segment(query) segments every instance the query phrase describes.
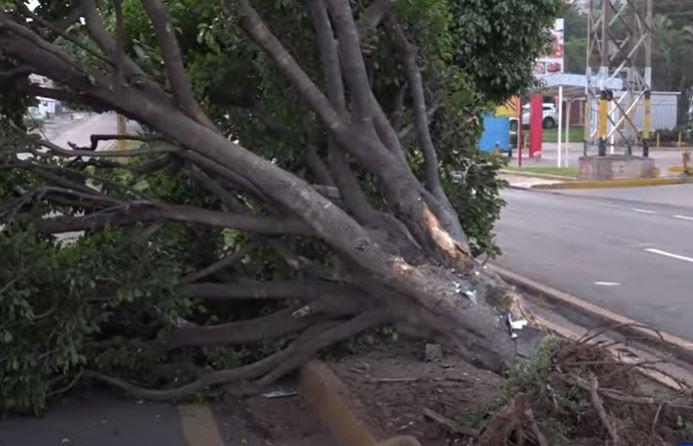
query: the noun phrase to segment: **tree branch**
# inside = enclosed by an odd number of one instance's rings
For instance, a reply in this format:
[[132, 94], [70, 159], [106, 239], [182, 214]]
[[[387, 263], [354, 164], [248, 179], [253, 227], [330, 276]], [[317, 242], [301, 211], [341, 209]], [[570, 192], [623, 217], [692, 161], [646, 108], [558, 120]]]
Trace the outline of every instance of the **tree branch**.
[[121, 50], [119, 50], [118, 45], [109, 34], [101, 18], [96, 6], [95, 0], [80, 0], [81, 11], [85, 19], [86, 26], [90, 36], [97, 44], [101, 49], [113, 67], [118, 67], [120, 61], [125, 75], [132, 80], [135, 85], [144, 86], [146, 90], [165, 100], [169, 100], [168, 95], [162, 90], [158, 84], [151, 80], [145, 72]]
[[[338, 48], [326, 9], [324, 0], [311, 0], [310, 7], [324, 69], [324, 77], [329, 100], [343, 118], [346, 119], [347, 113], [345, 95], [340, 64]], [[337, 143], [333, 135], [328, 135], [328, 165], [335, 183], [340, 191], [340, 195], [349, 210], [361, 221], [373, 222], [375, 212], [360, 187], [350, 167], [345, 153], [337, 148]]]
[[[96, 157], [128, 157], [164, 153], [176, 153], [182, 151], [179, 149], [168, 145], [164, 146], [141, 149], [137, 149], [110, 151], [92, 151], [91, 149], [87, 150], [67, 150], [47, 140], [38, 140], [37, 143], [41, 146], [48, 148], [51, 152], [58, 155], [71, 157], [75, 156]], [[130, 138], [122, 138], [126, 140]]]
[[369, 329], [386, 323], [389, 317], [386, 312], [374, 310], [376, 311], [368, 311], [358, 315], [346, 322], [329, 328], [312, 336], [309, 342], [299, 342], [300, 338], [289, 347], [291, 353], [287, 360], [283, 362], [262, 378], [257, 383], [260, 388], [269, 385], [293, 370], [315, 355], [322, 349], [336, 342], [347, 339], [355, 335]]
[[199, 299], [261, 299], [289, 299], [314, 300], [326, 294], [339, 292], [344, 288], [335, 284], [317, 280], [309, 280], [298, 279], [294, 280], [281, 280], [269, 282], [210, 283], [192, 283], [181, 285], [178, 290], [182, 293]]
[[229, 255], [198, 271], [187, 276], [181, 280], [180, 284], [189, 284], [214, 274], [227, 268], [237, 262], [258, 247], [258, 242], [250, 242]]
[[213, 129], [214, 125], [204, 113], [195, 99], [183, 63], [180, 48], [168, 12], [160, 0], [141, 0], [154, 28], [159, 47], [165, 64], [167, 74], [174, 96], [180, 105], [189, 115], [202, 124]]
[[182, 347], [239, 344], [251, 343], [287, 335], [304, 329], [316, 321], [315, 318], [308, 318], [294, 317], [291, 310], [282, 310], [270, 315], [248, 320], [243, 320], [224, 324], [208, 326], [187, 326], [176, 329], [169, 340], [169, 347], [173, 349]]
[[325, 186], [336, 186], [326, 165], [320, 157], [314, 147], [308, 146], [305, 151], [304, 160], [310, 172], [318, 183]]
[[100, 229], [109, 226], [115, 226], [126, 225], [146, 221], [173, 221], [229, 228], [270, 235], [281, 235], [285, 234], [302, 235], [311, 235], [312, 233], [303, 222], [293, 219], [274, 217], [258, 217], [215, 211], [187, 206], [173, 205], [139, 201], [120, 206], [111, 210], [79, 217], [61, 217], [45, 218], [37, 221], [36, 226], [39, 231], [52, 234], [72, 231]]
[[216, 181], [196, 166], [192, 165], [189, 170], [190, 176], [198, 181], [210, 192], [219, 199], [222, 204], [229, 210], [235, 213], [245, 213], [244, 206], [228, 191], [217, 181]]
[[325, 0], [329, 5], [329, 11], [333, 21], [338, 40], [341, 68], [350, 92], [354, 115], [351, 122], [358, 122], [363, 125], [369, 125], [372, 121], [372, 110], [370, 98], [372, 94], [361, 50], [359, 35], [355, 25], [348, 0]]
[[427, 188], [440, 201], [447, 203], [447, 198], [443, 190], [440, 178], [437, 153], [430, 134], [422, 78], [416, 62], [416, 48], [409, 42], [401, 28], [390, 14], [386, 19], [386, 26], [396, 48], [407, 77], [413, 100], [415, 126], [424, 157], [425, 165], [425, 176]]
[[20, 86], [20, 89], [30, 95], [56, 99], [68, 103], [87, 106], [96, 112], [103, 112], [115, 110], [112, 105], [111, 105], [80, 93], [67, 90], [42, 87], [27, 81]]
[[148, 134], [138, 135], [128, 134], [124, 135], [116, 134], [92, 134], [90, 137], [90, 147], [79, 147], [73, 143], [68, 143], [73, 150], [92, 151], [96, 150], [100, 141], [123, 140], [144, 141], [142, 142], [160, 141], [164, 138], [160, 135], [154, 135]]
[[[262, 47], [282, 74], [294, 85], [302, 99], [315, 111], [326, 126], [332, 131], [345, 128], [345, 124], [338, 114], [321, 91], [300, 67], [278, 40], [270, 31], [248, 0], [238, 0], [238, 12], [240, 16], [240, 25], [251, 38]], [[235, 15], [234, 0], [227, 0], [226, 4], [231, 14]]]

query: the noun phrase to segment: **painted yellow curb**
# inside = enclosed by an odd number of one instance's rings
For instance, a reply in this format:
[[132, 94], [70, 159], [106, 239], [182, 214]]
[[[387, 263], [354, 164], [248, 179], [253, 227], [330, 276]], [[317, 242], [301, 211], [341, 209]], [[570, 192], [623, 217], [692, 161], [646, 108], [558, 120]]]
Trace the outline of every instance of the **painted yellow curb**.
[[359, 403], [348, 395], [346, 387], [327, 365], [319, 361], [311, 361], [301, 367], [299, 374], [299, 383], [302, 395], [311, 403], [315, 412], [334, 438], [345, 446], [376, 446], [378, 442], [370, 430], [360, 419], [358, 413], [362, 412]]
[[187, 404], [185, 405], [178, 405], [177, 408], [180, 418], [184, 437], [188, 446], [225, 446], [220, 434], [218, 428], [215, 418], [209, 406], [198, 404]]
[[553, 184], [541, 185], [536, 185], [532, 187], [535, 189], [548, 189], [552, 190], [565, 189], [586, 189], [609, 188], [622, 188], [639, 187], [683, 184], [690, 181], [679, 178], [645, 178], [643, 179], [634, 179], [591, 181], [577, 181]]

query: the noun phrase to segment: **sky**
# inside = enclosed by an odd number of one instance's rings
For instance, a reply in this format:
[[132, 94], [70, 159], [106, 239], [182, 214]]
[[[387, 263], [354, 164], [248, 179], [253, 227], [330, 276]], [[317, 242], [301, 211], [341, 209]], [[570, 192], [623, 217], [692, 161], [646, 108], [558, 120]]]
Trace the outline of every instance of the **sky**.
[[39, 0], [28, 0], [24, 3], [26, 3], [30, 10], [32, 10], [36, 8], [39, 4]]

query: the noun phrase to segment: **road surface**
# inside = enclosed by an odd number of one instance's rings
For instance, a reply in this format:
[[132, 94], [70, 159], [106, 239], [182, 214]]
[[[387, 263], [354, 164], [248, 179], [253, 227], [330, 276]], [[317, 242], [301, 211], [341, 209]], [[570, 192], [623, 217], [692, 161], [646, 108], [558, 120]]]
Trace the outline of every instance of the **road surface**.
[[[55, 137], [49, 139], [54, 143], [66, 149], [70, 149], [68, 142], [74, 143], [80, 146], [90, 146], [90, 136], [93, 134], [117, 134], [117, 121], [115, 113], [103, 113], [92, 115], [80, 120], [72, 126], [68, 121], [62, 129], [58, 129]], [[104, 141], [99, 146], [99, 150], [104, 150], [108, 148], [112, 142]], [[132, 122], [128, 122], [128, 132], [132, 133], [137, 126]]]
[[672, 189], [661, 187], [595, 192], [580, 191], [573, 194], [562, 194], [511, 189], [506, 189], [503, 194], [508, 203], [497, 226], [498, 242], [503, 254], [496, 263], [508, 269], [616, 312], [687, 339], [693, 340], [693, 198], [685, 202], [676, 198], [693, 197], [693, 185], [685, 185]]

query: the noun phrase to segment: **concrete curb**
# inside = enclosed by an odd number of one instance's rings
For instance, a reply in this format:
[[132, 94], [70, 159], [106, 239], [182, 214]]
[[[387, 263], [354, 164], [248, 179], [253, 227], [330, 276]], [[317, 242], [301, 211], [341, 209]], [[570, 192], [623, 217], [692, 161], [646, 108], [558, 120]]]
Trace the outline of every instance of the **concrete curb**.
[[496, 265], [488, 265], [506, 281], [539, 297], [563, 305], [569, 306], [574, 309], [592, 316], [609, 324], [627, 326], [641, 336], [656, 342], [664, 342], [682, 353], [687, 357], [693, 357], [693, 341], [689, 341], [666, 332], [650, 330], [642, 327], [642, 324], [634, 320], [571, 295], [512, 272]]
[[184, 404], [176, 407], [179, 414], [183, 435], [186, 441], [189, 446], [224, 446], [224, 443], [219, 432], [217, 423], [211, 409], [208, 405], [198, 404]]
[[302, 366], [299, 372], [299, 385], [301, 393], [312, 406], [315, 412], [341, 446], [422, 446], [416, 438], [409, 436], [401, 436], [378, 442], [377, 437], [366, 422], [362, 421], [363, 415], [363, 410], [360, 402], [350, 395], [344, 384], [327, 365], [320, 361], [314, 360]]
[[531, 188], [536, 189], [547, 189], [551, 190], [572, 189], [591, 189], [614, 188], [624, 188], [669, 185], [676, 185], [688, 183], [692, 181], [681, 178], [645, 178], [643, 179], [630, 179], [614, 180], [592, 181], [576, 181], [553, 184], [545, 185], [536, 185]]
[[310, 402], [315, 412], [336, 440], [345, 446], [375, 446], [377, 442], [376, 437], [360, 418], [362, 411], [359, 402], [350, 397], [346, 387], [327, 365], [319, 361], [311, 361], [301, 367], [299, 374], [299, 384], [302, 395]]

